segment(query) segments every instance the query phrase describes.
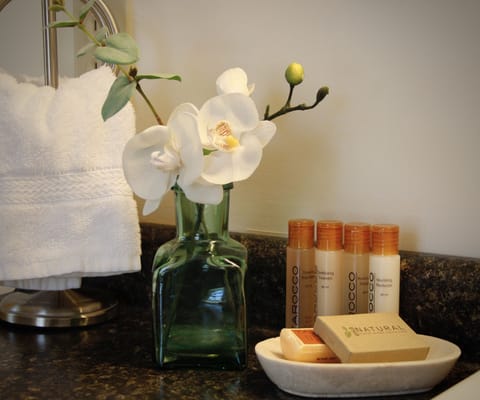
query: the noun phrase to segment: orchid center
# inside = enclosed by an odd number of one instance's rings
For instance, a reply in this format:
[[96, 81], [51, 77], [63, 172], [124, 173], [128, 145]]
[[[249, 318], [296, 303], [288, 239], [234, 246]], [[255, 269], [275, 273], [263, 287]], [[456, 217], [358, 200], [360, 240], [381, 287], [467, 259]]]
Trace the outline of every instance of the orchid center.
[[153, 165], [157, 168], [167, 172], [178, 170], [181, 166], [181, 161], [180, 157], [178, 153], [171, 145], [167, 144], [164, 148], [164, 152], [156, 151], [151, 153], [150, 162]]
[[231, 151], [239, 145], [238, 139], [234, 136], [230, 125], [227, 121], [223, 120], [218, 122], [214, 128], [209, 130], [209, 135], [214, 146], [218, 149], [225, 151]]

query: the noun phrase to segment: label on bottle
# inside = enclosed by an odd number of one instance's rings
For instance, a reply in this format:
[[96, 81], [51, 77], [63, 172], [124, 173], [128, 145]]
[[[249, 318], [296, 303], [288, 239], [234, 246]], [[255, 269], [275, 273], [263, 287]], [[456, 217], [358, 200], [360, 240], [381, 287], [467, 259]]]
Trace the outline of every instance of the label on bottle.
[[369, 274], [369, 281], [368, 286], [369, 290], [368, 299], [368, 312], [370, 313], [374, 313], [375, 311], [375, 296], [376, 298], [375, 291], [376, 288], [375, 283], [375, 273], [371, 272]]
[[343, 279], [341, 274], [342, 268], [342, 259], [343, 251], [325, 251], [317, 250], [316, 253], [317, 281], [317, 304], [316, 309], [317, 315], [333, 315], [342, 314], [342, 291]]
[[301, 297], [302, 295], [301, 306], [303, 307], [303, 311], [300, 315], [299, 322], [299, 327], [312, 327], [315, 321], [316, 315], [316, 275], [315, 271], [302, 271], [300, 279], [301, 279]]
[[388, 312], [399, 313], [399, 307], [400, 273], [400, 258], [398, 255], [384, 256], [372, 255], [370, 258], [370, 267], [368, 287], [369, 287], [368, 302], [368, 313], [381, 312]]
[[347, 275], [347, 312], [351, 314], [357, 313], [357, 301], [358, 297], [357, 290], [358, 285], [357, 284], [357, 273], [350, 271]]
[[315, 309], [316, 279], [316, 273], [313, 248], [309, 249], [291, 249], [287, 247], [286, 293], [286, 311], [285, 326], [288, 328], [313, 327], [316, 314]]
[[291, 269], [291, 274], [287, 283], [287, 306], [290, 314], [287, 321], [287, 326], [292, 327], [306, 327], [313, 326], [316, 314], [315, 311], [315, 295], [316, 290], [315, 281], [316, 277], [315, 272], [309, 271], [302, 271], [298, 266], [294, 265]]
[[367, 253], [362, 254], [344, 253], [343, 264], [343, 309], [343, 313], [348, 314], [367, 313], [368, 309], [368, 292], [369, 254]]
[[299, 274], [299, 270], [298, 266], [294, 265], [291, 269], [292, 273], [290, 282], [287, 283], [290, 288], [291, 298], [290, 296], [291, 310], [291, 326], [299, 326]]

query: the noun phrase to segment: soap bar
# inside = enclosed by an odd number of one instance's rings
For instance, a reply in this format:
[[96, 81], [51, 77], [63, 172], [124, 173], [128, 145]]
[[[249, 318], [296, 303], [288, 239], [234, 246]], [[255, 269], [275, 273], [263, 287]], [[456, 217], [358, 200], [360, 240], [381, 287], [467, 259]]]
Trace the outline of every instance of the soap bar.
[[342, 363], [363, 363], [409, 361], [421, 360], [425, 359], [429, 351], [429, 347], [422, 338], [418, 335], [395, 313], [369, 313], [367, 314], [359, 314], [327, 316], [317, 316], [314, 327], [314, 332], [323, 339], [323, 340], [338, 357]]
[[294, 361], [326, 363], [331, 363], [340, 361], [336, 356], [321, 339], [314, 332], [312, 328], [299, 328], [295, 329], [285, 328], [280, 331], [280, 341], [282, 352], [286, 359]]

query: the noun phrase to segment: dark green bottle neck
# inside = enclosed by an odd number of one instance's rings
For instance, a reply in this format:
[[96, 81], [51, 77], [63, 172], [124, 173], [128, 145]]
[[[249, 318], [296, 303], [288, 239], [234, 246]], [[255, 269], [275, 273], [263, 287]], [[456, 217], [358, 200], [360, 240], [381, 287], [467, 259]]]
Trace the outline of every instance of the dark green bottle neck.
[[205, 240], [228, 239], [229, 202], [231, 185], [224, 185], [223, 200], [217, 205], [194, 203], [188, 199], [180, 188], [175, 188], [176, 223], [178, 239]]

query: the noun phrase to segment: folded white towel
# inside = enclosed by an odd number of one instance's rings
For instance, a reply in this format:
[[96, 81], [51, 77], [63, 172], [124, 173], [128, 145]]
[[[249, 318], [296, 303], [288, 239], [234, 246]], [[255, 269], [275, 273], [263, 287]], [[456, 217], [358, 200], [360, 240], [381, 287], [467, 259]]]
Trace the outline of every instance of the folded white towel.
[[10, 75], [0, 72], [0, 283], [7, 286], [45, 290], [56, 290], [79, 287], [83, 276], [112, 275], [140, 270], [140, 236], [136, 205], [132, 193], [123, 176], [121, 157], [125, 143], [135, 132], [135, 117], [131, 104], [104, 123], [100, 110], [115, 77], [108, 67], [103, 67], [74, 78], [61, 80], [58, 89], [26, 83], [20, 83]]

